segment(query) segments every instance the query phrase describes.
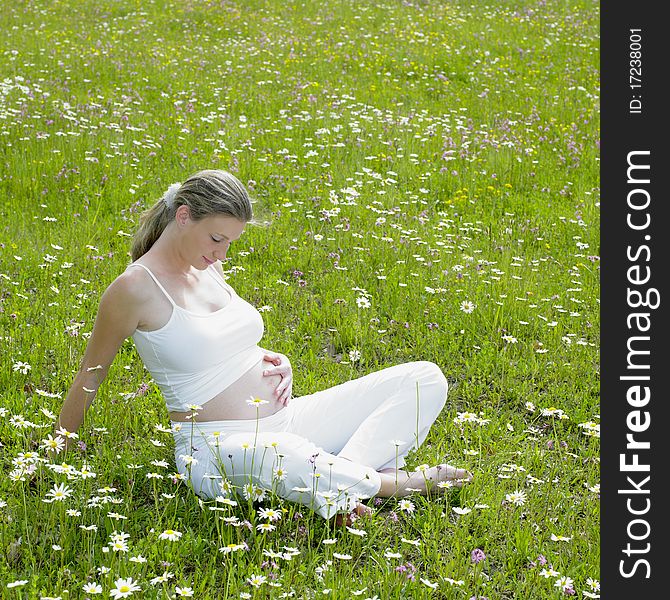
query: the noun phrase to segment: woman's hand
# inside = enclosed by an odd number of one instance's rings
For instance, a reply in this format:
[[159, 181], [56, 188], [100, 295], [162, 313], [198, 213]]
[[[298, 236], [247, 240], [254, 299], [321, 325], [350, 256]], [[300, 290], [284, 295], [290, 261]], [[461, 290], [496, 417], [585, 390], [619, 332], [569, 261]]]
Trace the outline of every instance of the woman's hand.
[[283, 354], [264, 350], [264, 360], [273, 364], [274, 368], [268, 368], [263, 371], [263, 376], [281, 375], [281, 380], [275, 389], [274, 395], [285, 407], [291, 397], [293, 376], [292, 375], [292, 368], [288, 357]]

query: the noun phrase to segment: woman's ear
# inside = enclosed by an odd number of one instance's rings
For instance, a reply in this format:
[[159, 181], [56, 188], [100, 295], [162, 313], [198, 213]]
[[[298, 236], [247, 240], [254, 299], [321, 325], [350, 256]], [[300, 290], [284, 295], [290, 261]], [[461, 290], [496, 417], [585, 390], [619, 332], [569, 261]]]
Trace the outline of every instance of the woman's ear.
[[190, 208], [186, 205], [183, 204], [178, 207], [176, 211], [175, 216], [179, 225], [184, 225], [191, 219], [190, 214]]

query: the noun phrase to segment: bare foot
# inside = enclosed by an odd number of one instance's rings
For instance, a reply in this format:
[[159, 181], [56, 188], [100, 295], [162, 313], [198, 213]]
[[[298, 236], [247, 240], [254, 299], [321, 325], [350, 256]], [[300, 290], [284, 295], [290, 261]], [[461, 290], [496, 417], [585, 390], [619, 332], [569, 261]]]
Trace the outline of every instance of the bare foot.
[[335, 516], [335, 523], [338, 527], [346, 523], [347, 526], [351, 526], [354, 522], [356, 518], [364, 515], [368, 515], [373, 513], [373, 509], [363, 504], [358, 503], [353, 511], [349, 513], [340, 513]]
[[472, 482], [473, 474], [464, 469], [459, 469], [447, 464], [443, 463], [432, 467], [425, 467], [411, 473], [403, 470], [385, 469], [380, 472], [395, 476], [396, 487], [395, 496], [405, 496], [412, 492], [417, 492], [423, 495], [431, 491], [437, 492], [445, 490], [451, 487], [462, 487], [464, 483]]

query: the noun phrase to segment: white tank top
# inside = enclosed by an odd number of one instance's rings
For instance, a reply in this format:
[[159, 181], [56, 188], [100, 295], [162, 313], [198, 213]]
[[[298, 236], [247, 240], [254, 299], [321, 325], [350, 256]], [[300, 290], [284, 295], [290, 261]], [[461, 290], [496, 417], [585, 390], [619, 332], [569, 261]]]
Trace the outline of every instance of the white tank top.
[[140, 267], [147, 271], [156, 284], [172, 304], [172, 313], [167, 323], [159, 329], [151, 331], [136, 330], [131, 337], [145, 366], [162, 392], [169, 411], [190, 412], [188, 405], [203, 405], [228, 387], [263, 358], [263, 352], [258, 345], [263, 335], [264, 327], [261, 315], [253, 306], [241, 298], [212, 265], [206, 269], [230, 296], [230, 300], [223, 308], [208, 314], [194, 313], [178, 306], [148, 267], [139, 263], [133, 263], [128, 267]]

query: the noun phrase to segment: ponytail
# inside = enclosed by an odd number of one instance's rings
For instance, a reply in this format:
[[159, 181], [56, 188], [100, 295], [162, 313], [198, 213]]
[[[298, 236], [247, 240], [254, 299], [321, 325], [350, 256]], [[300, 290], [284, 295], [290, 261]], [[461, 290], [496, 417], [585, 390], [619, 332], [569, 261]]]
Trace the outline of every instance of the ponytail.
[[174, 216], [174, 212], [166, 206], [165, 202], [161, 199], [148, 209], [143, 212], [140, 218], [139, 226], [132, 241], [131, 254], [132, 261], [135, 261], [146, 253], [155, 243]]

